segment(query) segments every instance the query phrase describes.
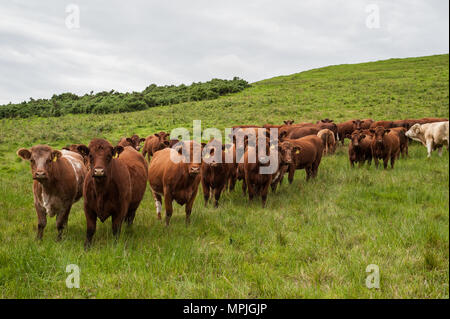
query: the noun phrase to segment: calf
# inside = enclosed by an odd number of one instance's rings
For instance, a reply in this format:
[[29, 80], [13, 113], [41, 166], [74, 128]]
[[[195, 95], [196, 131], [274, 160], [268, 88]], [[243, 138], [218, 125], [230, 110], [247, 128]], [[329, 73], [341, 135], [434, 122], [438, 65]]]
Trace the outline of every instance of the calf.
[[84, 208], [87, 225], [85, 248], [90, 247], [96, 228], [97, 217], [103, 223], [110, 215], [112, 218], [112, 228], [113, 234], [117, 239], [120, 234], [121, 226], [124, 220], [130, 226], [133, 222], [136, 211], [144, 195], [146, 186], [147, 174], [147, 164], [142, 154], [138, 152], [132, 147], [113, 146], [107, 141], [103, 139], [93, 139], [88, 146], [84, 145], [78, 147], [79, 151], [89, 156], [90, 170], [84, 182], [83, 192], [84, 202]]
[[400, 145], [400, 152], [403, 158], [407, 157], [408, 155], [408, 144], [409, 146], [408, 138], [406, 135], [407, 129], [403, 127], [393, 127], [395, 128], [391, 128], [391, 132], [392, 132], [396, 133], [399, 139]]
[[397, 157], [398, 158], [400, 151], [400, 142], [397, 134], [389, 129], [385, 129], [383, 126], [379, 126], [374, 129], [370, 129], [370, 131], [373, 135], [371, 146], [372, 156], [374, 159], [376, 167], [378, 168], [378, 159], [383, 159], [384, 170], [386, 169], [390, 158], [391, 168], [394, 168], [394, 164]]
[[140, 144], [146, 140], [145, 138], [140, 138], [138, 135], [134, 134], [131, 138], [129, 137], [124, 137], [120, 139], [117, 145], [124, 147], [129, 146], [133, 147], [135, 150], [139, 151], [141, 147]]
[[221, 194], [228, 182], [229, 169], [231, 166], [226, 161], [225, 145], [224, 145], [219, 141], [214, 139], [204, 146], [203, 151], [204, 154], [201, 166], [201, 180], [205, 203], [206, 206], [210, 197], [210, 192], [214, 193], [215, 202], [214, 205], [217, 209]]
[[335, 136], [331, 130], [327, 129], [321, 129], [317, 134], [318, 137], [322, 139], [323, 144], [324, 148], [323, 155], [332, 154], [335, 152], [336, 146]]
[[290, 142], [293, 147], [293, 162], [289, 166], [289, 171], [288, 180], [292, 184], [296, 168], [297, 169], [305, 169], [306, 173], [306, 181], [317, 176], [318, 168], [320, 164], [323, 152], [323, 144], [321, 139], [318, 136], [312, 135], [297, 139], [289, 139], [283, 140]]
[[38, 221], [37, 238], [42, 239], [44, 229], [47, 223], [47, 214], [51, 217], [56, 216], [56, 224], [58, 232], [58, 240], [62, 239], [62, 233], [67, 224], [68, 218], [72, 204], [79, 200], [82, 195], [83, 184], [87, 170], [81, 155], [67, 150], [55, 150], [46, 145], [37, 145], [29, 149], [22, 148], [17, 151], [17, 155], [23, 159], [30, 161], [33, 182], [34, 205], [36, 210]]
[[439, 149], [438, 154], [442, 157], [442, 146], [446, 145], [448, 151], [449, 145], [449, 121], [445, 122], [439, 122], [423, 124], [415, 124], [404, 134], [408, 137], [412, 139], [420, 142], [427, 148], [428, 158], [430, 158], [433, 150]]
[[200, 173], [201, 169], [201, 144], [191, 141], [182, 141], [173, 148], [167, 148], [155, 153], [148, 170], [148, 178], [154, 199], [158, 218], [161, 219], [162, 195], [164, 197], [166, 212], [165, 222], [168, 227], [173, 212], [172, 201], [174, 200], [181, 205], [185, 205], [186, 221], [189, 225], [192, 208], [198, 189], [201, 177]]
[[169, 135], [161, 130], [161, 132], [153, 134], [146, 137], [142, 153], [145, 158], [147, 155], [148, 161], [150, 161], [152, 156], [158, 151], [168, 147], [170, 147], [170, 143], [167, 139]]
[[351, 167], [354, 167], [354, 162], [358, 162], [360, 168], [367, 159], [368, 165], [370, 166], [372, 159], [372, 153], [371, 148], [372, 136], [364, 133], [359, 130], [355, 130], [351, 135], [351, 141], [349, 145], [348, 151], [349, 159]]

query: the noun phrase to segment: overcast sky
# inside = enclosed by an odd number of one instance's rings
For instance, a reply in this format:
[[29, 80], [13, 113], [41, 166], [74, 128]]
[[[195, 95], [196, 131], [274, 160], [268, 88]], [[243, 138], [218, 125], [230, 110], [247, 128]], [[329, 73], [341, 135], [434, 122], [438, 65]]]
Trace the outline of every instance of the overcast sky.
[[[153, 82], [160, 85], [186, 83], [238, 76], [252, 82], [279, 75], [290, 74], [313, 68], [335, 64], [364, 62], [397, 57], [422, 56], [449, 52], [449, 0], [400, 0], [396, 1], [332, 0], [325, 1], [311, 0], [266, 0], [142, 1], [75, 1], [50, 0], [32, 1], [28, 0], [2, 1], [0, 3], [0, 103], [19, 102], [32, 98], [49, 98], [55, 93], [70, 92], [81, 94], [114, 89], [120, 91], [140, 91]], [[69, 4], [76, 4], [79, 9], [79, 28], [77, 28], [76, 10]], [[377, 10], [370, 4], [377, 4], [379, 11], [379, 28], [376, 21]]]

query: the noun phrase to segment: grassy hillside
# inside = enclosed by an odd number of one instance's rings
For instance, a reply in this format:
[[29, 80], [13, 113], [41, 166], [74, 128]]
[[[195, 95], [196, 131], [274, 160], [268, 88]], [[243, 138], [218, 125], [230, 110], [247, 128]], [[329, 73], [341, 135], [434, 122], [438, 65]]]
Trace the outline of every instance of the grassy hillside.
[[[447, 150], [440, 159], [435, 152], [429, 161], [424, 146], [413, 144], [410, 148], [410, 159], [399, 159], [394, 170], [383, 171], [373, 168], [351, 169], [347, 157], [347, 147], [338, 149], [337, 154], [323, 158], [316, 181], [305, 183], [305, 171], [297, 171], [293, 185], [283, 184], [276, 195], [270, 192], [266, 209], [261, 209], [259, 200], [252, 203], [242, 196], [239, 183], [234, 193], [225, 193], [218, 209], [203, 206], [203, 196], [198, 196], [194, 205], [191, 227], [184, 226], [184, 208], [176, 205], [169, 230], [157, 218], [149, 189], [137, 213], [134, 226], [130, 229], [124, 227], [118, 244], [113, 241], [110, 220], [98, 225], [92, 250], [84, 253], [85, 220], [81, 201], [73, 207], [63, 242], [56, 243], [55, 219], [49, 219], [42, 243], [35, 242], [36, 216], [33, 205], [29, 165], [15, 155], [16, 149], [44, 142], [56, 148], [73, 143], [88, 143], [92, 137], [103, 137], [115, 142], [119, 137], [135, 133], [145, 136], [157, 131], [181, 127], [192, 128], [192, 120], [202, 120], [202, 126], [222, 129], [237, 124], [279, 123], [283, 120], [310, 121], [326, 117], [339, 121], [355, 118], [396, 119], [430, 116], [449, 117], [449, 55], [399, 59], [352, 65], [332, 66], [262, 81], [241, 92], [211, 101], [190, 102], [130, 113], [99, 115], [70, 115], [53, 118], [1, 119], [0, 131], [0, 298], [63, 298], [67, 297], [94, 298], [126, 297], [151, 298], [336, 298], [449, 298], [449, 159]], [[69, 264], [78, 264], [81, 270], [81, 289], [67, 289], [65, 267]], [[381, 276], [381, 288], [373, 290], [365, 287], [366, 267], [370, 264], [378, 264]]]

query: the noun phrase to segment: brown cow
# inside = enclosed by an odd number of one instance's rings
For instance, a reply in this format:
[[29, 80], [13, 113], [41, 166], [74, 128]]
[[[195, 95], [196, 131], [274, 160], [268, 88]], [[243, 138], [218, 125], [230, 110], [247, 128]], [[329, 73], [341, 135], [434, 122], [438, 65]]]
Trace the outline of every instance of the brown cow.
[[151, 158], [157, 151], [170, 147], [170, 143], [167, 139], [169, 135], [162, 131], [161, 132], [150, 135], [146, 137], [145, 142], [142, 153], [145, 158], [147, 156], [149, 162]]
[[271, 187], [273, 192], [275, 192], [279, 183], [281, 185], [285, 173], [288, 171], [289, 167], [293, 162], [293, 156], [294, 152], [298, 149], [292, 145], [289, 141], [285, 141], [281, 142], [278, 142], [278, 169], [275, 174], [273, 174], [272, 178]]
[[288, 179], [289, 183], [292, 183], [296, 169], [305, 169], [306, 173], [306, 181], [317, 176], [318, 168], [320, 164], [323, 152], [323, 148], [322, 139], [315, 135], [307, 136], [297, 139], [289, 139], [283, 140], [291, 143], [295, 149], [293, 157], [293, 163], [289, 165], [289, 172]]
[[310, 135], [317, 135], [317, 134], [320, 130], [321, 129], [315, 126], [304, 126], [306, 127], [302, 127], [296, 128], [291, 131], [284, 137], [284, 134], [280, 134], [280, 140], [287, 139], [296, 139], [304, 137]]
[[400, 145], [400, 152], [403, 158], [407, 157], [408, 155], [408, 139], [406, 135], [407, 129], [403, 127], [393, 127], [395, 128], [391, 128], [391, 132], [392, 132], [396, 133], [399, 139]]
[[353, 121], [353, 131], [356, 130], [370, 129], [371, 124], [374, 122], [372, 119], [366, 119], [360, 120], [358, 119]]
[[185, 204], [186, 220], [186, 224], [189, 224], [192, 208], [198, 189], [201, 177], [200, 173], [201, 169], [201, 144], [191, 141], [183, 141], [174, 148], [167, 148], [155, 153], [148, 170], [148, 178], [155, 202], [158, 218], [161, 219], [162, 195], [164, 197], [166, 212], [165, 222], [168, 227], [173, 212], [172, 201], [174, 200], [181, 205]]
[[331, 154], [335, 153], [336, 145], [335, 136], [331, 130], [327, 129], [321, 129], [317, 134], [318, 137], [322, 139], [323, 144], [324, 148], [324, 155]]
[[204, 144], [203, 152], [204, 154], [201, 166], [201, 180], [204, 197], [205, 205], [206, 206], [210, 197], [210, 192], [214, 193], [215, 202], [214, 207], [218, 208], [218, 202], [222, 192], [228, 183], [230, 166], [232, 168], [226, 160], [226, 154], [228, 154], [228, 149], [220, 141], [213, 139], [208, 144]]
[[144, 195], [146, 187], [147, 171], [147, 164], [143, 156], [132, 147], [113, 146], [107, 141], [103, 139], [93, 139], [88, 146], [82, 145], [78, 147], [79, 151], [89, 156], [90, 170], [86, 177], [83, 188], [84, 208], [87, 225], [85, 248], [89, 247], [96, 229], [97, 217], [103, 223], [110, 215], [112, 218], [112, 230], [117, 239], [120, 234], [121, 226], [123, 221], [126, 221], [128, 225], [132, 225], [136, 211]]
[[366, 134], [359, 130], [355, 130], [351, 135], [351, 141], [349, 145], [348, 151], [349, 159], [351, 167], [354, 167], [354, 162], [358, 162], [360, 168], [366, 160], [369, 166], [371, 165], [372, 157], [371, 142], [372, 144], [372, 135]]
[[62, 233], [67, 224], [70, 211], [72, 204], [79, 200], [82, 195], [83, 184], [87, 170], [85, 166], [81, 155], [67, 150], [57, 151], [46, 145], [37, 145], [29, 149], [22, 148], [17, 151], [17, 155], [23, 159], [30, 161], [33, 181], [34, 206], [36, 210], [38, 221], [37, 238], [42, 239], [44, 229], [47, 223], [47, 214], [51, 217], [56, 216], [56, 225], [58, 232], [57, 240], [62, 239]]
[[83, 144], [71, 144], [71, 145], [64, 147], [61, 149], [77, 153], [83, 157], [83, 161], [85, 166], [88, 168], [88, 161], [89, 163], [87, 156], [86, 156], [78, 151], [78, 146]]
[[258, 142], [256, 145], [248, 145], [245, 151], [244, 160], [242, 164], [244, 172], [243, 191], [247, 188], [250, 201], [256, 196], [261, 196], [262, 206], [264, 208], [266, 203], [269, 187], [271, 185], [274, 175], [278, 170], [278, 165], [274, 171], [265, 173], [261, 171], [264, 167], [268, 168], [268, 165], [276, 161], [279, 166], [278, 157], [279, 152], [273, 151], [275, 147], [270, 145], [268, 138], [265, 144], [264, 156], [260, 151]]
[[345, 138], [349, 138], [354, 129], [354, 125], [353, 120], [349, 120], [349, 121], [342, 122], [337, 124], [337, 128], [338, 132], [337, 136], [337, 140], [341, 142], [341, 145], [344, 145], [345, 139]]
[[117, 145], [124, 147], [129, 146], [133, 147], [135, 150], [139, 151], [141, 147], [140, 144], [146, 140], [145, 138], [140, 138], [138, 135], [134, 134], [131, 138], [129, 137], [124, 137], [120, 139]]
[[370, 129], [376, 129], [378, 127], [385, 127], [383, 128], [388, 129], [394, 127], [394, 122], [392, 121], [388, 121], [384, 120], [382, 121], [378, 121], [374, 122], [370, 125]]
[[383, 159], [384, 170], [386, 169], [390, 158], [391, 168], [394, 168], [395, 161], [398, 157], [400, 152], [400, 142], [397, 134], [389, 129], [385, 129], [383, 126], [379, 126], [374, 129], [370, 129], [370, 131], [373, 135], [372, 144], [371, 143], [372, 156], [374, 159], [376, 167], [378, 168], [378, 159]]

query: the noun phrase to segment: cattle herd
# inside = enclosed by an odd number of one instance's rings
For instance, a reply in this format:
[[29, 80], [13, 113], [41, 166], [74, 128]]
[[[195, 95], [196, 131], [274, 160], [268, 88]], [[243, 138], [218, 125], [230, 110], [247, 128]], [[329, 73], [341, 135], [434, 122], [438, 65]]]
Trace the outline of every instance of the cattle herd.
[[[17, 151], [17, 155], [26, 160], [30, 161], [33, 181], [34, 203], [38, 219], [37, 239], [41, 239], [47, 222], [47, 214], [51, 217], [56, 215], [56, 224], [59, 240], [67, 223], [72, 204], [83, 197], [87, 229], [85, 247], [89, 247], [96, 229], [97, 218], [103, 222], [111, 215], [113, 235], [119, 236], [123, 221], [131, 226], [139, 205], [144, 196], [148, 181], [155, 202], [157, 217], [161, 219], [162, 203], [164, 198], [165, 208], [165, 222], [168, 227], [171, 218], [173, 201], [185, 206], [186, 220], [188, 225], [199, 185], [201, 182], [205, 206], [214, 196], [214, 206], [218, 207], [221, 194], [224, 190], [233, 191], [237, 180], [242, 180], [242, 191], [251, 200], [258, 195], [264, 208], [270, 187], [274, 193], [287, 172], [289, 184], [293, 181], [295, 170], [305, 168], [307, 180], [316, 176], [323, 155], [334, 154], [337, 144], [344, 144], [344, 139], [349, 139], [348, 153], [351, 166], [357, 163], [361, 166], [367, 161], [370, 166], [372, 158], [377, 168], [381, 159], [386, 170], [389, 161], [392, 169], [399, 156], [407, 157], [409, 139], [418, 141], [426, 147], [429, 158], [433, 149], [438, 149], [441, 156], [443, 145], [449, 146], [449, 119], [437, 118], [424, 118], [393, 121], [352, 120], [336, 124], [331, 119], [324, 119], [314, 123], [303, 123], [295, 124], [293, 120], [287, 120], [281, 125], [245, 125], [233, 126], [229, 144], [222, 144], [221, 140], [212, 139], [207, 144], [173, 139], [165, 132], [156, 133], [144, 139], [136, 135], [121, 139], [116, 146], [103, 139], [93, 139], [88, 145], [74, 144], [57, 151], [46, 145], [36, 145], [28, 149], [22, 148]], [[261, 144], [252, 142], [251, 135], [264, 141], [265, 156], [260, 155]], [[276, 169], [264, 174], [260, 172], [271, 162], [277, 163]], [[199, 155], [200, 161], [193, 160]], [[145, 142], [141, 152], [141, 142]]]

